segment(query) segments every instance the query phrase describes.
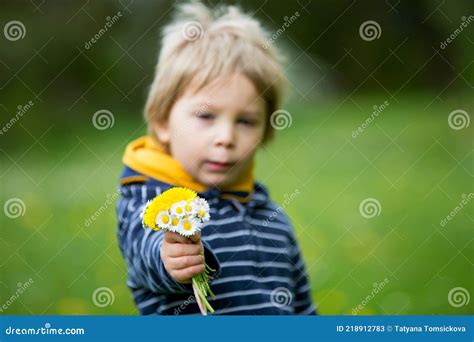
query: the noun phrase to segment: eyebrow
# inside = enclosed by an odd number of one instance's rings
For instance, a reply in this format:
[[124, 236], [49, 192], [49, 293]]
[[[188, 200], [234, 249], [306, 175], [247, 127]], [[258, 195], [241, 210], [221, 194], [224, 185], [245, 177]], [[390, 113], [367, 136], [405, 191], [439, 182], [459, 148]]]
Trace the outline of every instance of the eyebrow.
[[257, 110], [245, 110], [241, 111], [241, 114], [250, 116], [255, 117], [260, 117], [261, 115], [260, 116], [261, 111]]
[[[195, 103], [196, 110], [201, 112], [206, 111], [213, 111], [220, 112], [222, 108], [218, 106], [204, 102], [199, 101]], [[239, 114], [244, 115], [252, 116], [255, 117], [259, 117], [261, 112], [259, 109], [255, 108], [249, 108], [251, 109], [246, 109], [239, 111]]]

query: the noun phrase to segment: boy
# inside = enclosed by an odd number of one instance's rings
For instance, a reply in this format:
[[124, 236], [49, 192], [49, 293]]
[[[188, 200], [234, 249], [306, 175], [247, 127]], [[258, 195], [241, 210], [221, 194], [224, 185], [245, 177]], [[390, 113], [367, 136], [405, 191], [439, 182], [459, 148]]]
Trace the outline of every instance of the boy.
[[[144, 314], [199, 314], [199, 308], [194, 298], [190, 279], [204, 270], [204, 261], [214, 269], [210, 286], [217, 297], [208, 299], [216, 314], [249, 314], [270, 315], [293, 314], [315, 314], [306, 272], [289, 220], [270, 199], [266, 188], [254, 180], [254, 154], [261, 143], [266, 143], [273, 135], [269, 117], [279, 106], [284, 79], [273, 48], [266, 46], [265, 35], [258, 22], [233, 7], [226, 7], [220, 12], [212, 12], [202, 4], [193, 2], [182, 6], [174, 21], [165, 28], [155, 78], [150, 91], [145, 111], [149, 134], [132, 142], [127, 146], [123, 159], [125, 166], [120, 182], [121, 198], [116, 206], [119, 223], [118, 237], [120, 248], [128, 267], [128, 284], [140, 312]], [[209, 202], [211, 209], [211, 219], [202, 230], [200, 236], [189, 239], [172, 232], [143, 229], [140, 214], [147, 201], [173, 186], [182, 186], [192, 189]]]

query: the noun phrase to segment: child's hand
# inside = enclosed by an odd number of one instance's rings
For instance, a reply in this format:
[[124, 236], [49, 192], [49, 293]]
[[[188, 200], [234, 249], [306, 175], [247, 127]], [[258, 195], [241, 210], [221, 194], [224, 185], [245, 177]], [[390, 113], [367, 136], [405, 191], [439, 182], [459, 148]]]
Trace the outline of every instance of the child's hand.
[[181, 283], [191, 283], [191, 278], [205, 270], [204, 257], [203, 255], [204, 251], [200, 234], [196, 234], [188, 238], [170, 231], [164, 231], [164, 239], [160, 251], [160, 255], [166, 269], [173, 279]]

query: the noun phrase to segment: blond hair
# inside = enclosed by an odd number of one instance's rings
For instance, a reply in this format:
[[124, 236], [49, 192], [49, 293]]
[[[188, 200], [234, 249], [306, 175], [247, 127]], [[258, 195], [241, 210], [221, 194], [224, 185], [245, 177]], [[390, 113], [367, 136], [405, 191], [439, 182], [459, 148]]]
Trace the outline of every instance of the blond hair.
[[164, 27], [159, 57], [154, 80], [151, 86], [145, 108], [145, 118], [148, 124], [149, 134], [157, 140], [152, 128], [152, 123], [167, 120], [172, 106], [192, 81], [200, 89], [218, 76], [229, 76], [233, 73], [240, 73], [249, 78], [256, 88], [259, 95], [265, 102], [267, 122], [263, 142], [270, 140], [274, 134], [274, 128], [269, 124], [271, 114], [277, 110], [281, 104], [283, 89], [286, 83], [280, 65], [279, 55], [273, 46], [268, 45], [267, 34], [258, 21], [243, 13], [236, 6], [224, 6], [212, 11], [200, 2], [191, 2], [179, 6], [173, 22]]

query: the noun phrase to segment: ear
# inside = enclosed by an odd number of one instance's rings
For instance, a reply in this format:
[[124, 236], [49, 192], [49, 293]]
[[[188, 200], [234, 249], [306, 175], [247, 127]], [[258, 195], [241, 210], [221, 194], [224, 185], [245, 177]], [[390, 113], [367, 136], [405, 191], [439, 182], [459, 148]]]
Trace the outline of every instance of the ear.
[[169, 144], [170, 140], [170, 136], [168, 119], [165, 119], [158, 122], [154, 122], [152, 125], [153, 130], [156, 136], [161, 143], [165, 144]]

